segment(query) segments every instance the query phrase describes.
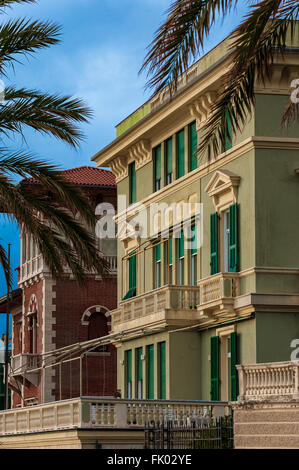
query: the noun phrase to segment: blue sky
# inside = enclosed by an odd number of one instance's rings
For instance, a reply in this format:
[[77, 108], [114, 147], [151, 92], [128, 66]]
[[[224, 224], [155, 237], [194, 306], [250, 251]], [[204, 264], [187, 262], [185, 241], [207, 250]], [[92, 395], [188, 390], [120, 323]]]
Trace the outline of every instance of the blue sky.
[[[4, 83], [34, 88], [49, 92], [73, 95], [84, 99], [94, 112], [92, 123], [83, 127], [86, 139], [77, 152], [64, 144], [29, 131], [25, 132], [27, 147], [32, 153], [67, 168], [83, 165], [91, 164], [90, 159], [98, 150], [115, 138], [114, 126], [150, 97], [144, 90], [146, 77], [137, 75], [144, 57], [146, 48], [164, 17], [164, 13], [170, 4], [170, 0], [39, 0], [36, 4], [26, 5], [18, 5], [1, 16], [0, 20], [10, 17], [25, 17], [55, 21], [63, 26], [62, 44], [39, 52], [32, 57], [23, 60], [23, 65], [17, 65]], [[207, 44], [206, 51], [213, 47], [228, 35], [239, 22], [245, 11], [245, 7], [239, 7], [223, 22], [220, 18]], [[19, 250], [18, 229], [12, 224], [0, 218], [0, 237], [5, 247], [12, 242], [12, 265], [14, 269], [19, 263]], [[9, 142], [12, 149], [20, 149], [21, 141]], [[0, 273], [0, 294], [5, 293], [5, 284]]]

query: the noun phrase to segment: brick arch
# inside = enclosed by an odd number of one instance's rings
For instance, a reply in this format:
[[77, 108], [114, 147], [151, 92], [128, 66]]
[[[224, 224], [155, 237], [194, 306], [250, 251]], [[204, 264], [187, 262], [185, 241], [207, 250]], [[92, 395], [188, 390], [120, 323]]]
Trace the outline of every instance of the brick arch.
[[89, 307], [83, 314], [81, 318], [81, 324], [84, 326], [88, 326], [89, 324], [89, 320], [90, 316], [94, 313], [101, 313], [105, 315], [105, 317], [106, 317], [110, 316], [110, 312], [108, 308], [104, 306], [100, 305], [94, 305], [96, 306]]

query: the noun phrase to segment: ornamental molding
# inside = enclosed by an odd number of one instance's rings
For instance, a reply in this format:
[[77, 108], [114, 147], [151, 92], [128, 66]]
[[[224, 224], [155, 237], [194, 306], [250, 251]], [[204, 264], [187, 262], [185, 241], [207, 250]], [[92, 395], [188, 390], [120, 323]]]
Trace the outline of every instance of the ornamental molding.
[[138, 142], [129, 148], [126, 155], [121, 155], [113, 159], [110, 163], [110, 168], [116, 179], [116, 183], [118, 183], [127, 177], [128, 177], [128, 168], [130, 163], [135, 161], [136, 170], [140, 169], [152, 160], [152, 155], [151, 140], [143, 139]]
[[196, 119], [196, 126], [198, 130], [203, 126], [208, 119], [210, 114], [211, 108], [215, 101], [217, 97], [217, 93], [213, 91], [209, 91], [211, 92], [207, 92], [194, 101], [189, 105], [189, 109], [192, 117]]
[[265, 92], [265, 90], [276, 93], [281, 94], [289, 93], [291, 88], [291, 82], [295, 79], [299, 79], [298, 70], [298, 65], [287, 64], [287, 65], [280, 66], [274, 65], [271, 70], [269, 79], [266, 79], [264, 83], [260, 80], [256, 79], [255, 86], [256, 92]]
[[134, 161], [135, 161], [136, 167], [137, 170], [141, 168], [151, 161], [152, 159], [151, 143], [150, 140], [145, 139], [141, 140], [132, 146], [129, 150], [129, 162]]
[[81, 325], [86, 326], [88, 326], [89, 325], [90, 317], [93, 313], [100, 313], [104, 315], [105, 317], [109, 317], [110, 315], [110, 310], [106, 307], [102, 305], [95, 305], [91, 307], [90, 307], [87, 309], [86, 309], [81, 318]]
[[230, 205], [237, 202], [238, 196], [238, 189], [240, 182], [240, 177], [229, 171], [225, 170], [217, 170], [213, 176], [205, 189], [209, 196], [213, 198], [214, 205], [217, 212], [220, 212], [227, 209]]
[[124, 155], [117, 157], [111, 161], [110, 166], [111, 170], [114, 175], [116, 179], [116, 183], [118, 183], [122, 180], [128, 176], [128, 157]]

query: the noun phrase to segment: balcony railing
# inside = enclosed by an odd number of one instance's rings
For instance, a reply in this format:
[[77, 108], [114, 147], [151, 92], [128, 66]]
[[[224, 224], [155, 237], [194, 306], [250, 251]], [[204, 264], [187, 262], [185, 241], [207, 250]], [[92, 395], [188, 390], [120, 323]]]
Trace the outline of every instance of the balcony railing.
[[41, 254], [29, 260], [20, 266], [20, 278], [19, 282], [23, 282], [32, 277], [38, 274], [43, 271], [43, 258]]
[[287, 396], [299, 399], [299, 361], [297, 362], [287, 362], [269, 363], [250, 365], [245, 366], [241, 365], [237, 366], [239, 377], [239, 400], [260, 400], [272, 397], [283, 397]]
[[112, 331], [118, 330], [120, 324], [127, 323], [134, 321], [137, 322], [142, 318], [142, 323], [147, 322], [151, 323], [157, 321], [166, 321], [171, 319], [171, 313], [167, 316], [166, 312], [177, 312], [175, 317], [178, 321], [180, 318], [179, 312], [186, 312], [180, 316], [181, 320], [192, 321], [192, 319], [196, 320], [197, 316], [197, 307], [199, 300], [199, 291], [197, 286], [169, 286], [169, 285], [146, 293], [120, 303], [120, 308], [111, 312], [112, 322]]
[[198, 281], [198, 284], [200, 292], [200, 305], [202, 305], [213, 302], [217, 301], [224, 298], [231, 299], [239, 295], [239, 277], [238, 273], [220, 273]]
[[109, 263], [110, 269], [112, 274], [116, 274], [117, 272], [117, 256], [113, 255], [109, 256], [104, 256], [105, 260]]
[[0, 412], [0, 435], [17, 434], [79, 428], [91, 429], [116, 428], [142, 429], [149, 423], [159, 424], [168, 421], [175, 423], [187, 424], [195, 420], [208, 422], [214, 417], [216, 418], [230, 414], [230, 408], [226, 402], [183, 401], [159, 400], [139, 400], [105, 399], [89, 397], [80, 398]]
[[[40, 255], [34, 258], [33, 258], [20, 266], [20, 274], [19, 283], [25, 282], [27, 280], [45, 271], [50, 272], [43, 261], [42, 255]], [[117, 256], [112, 255], [110, 256], [104, 256], [104, 258], [108, 263], [110, 267], [111, 274], [116, 274], [117, 270]], [[70, 268], [65, 268], [65, 272], [71, 273]]]

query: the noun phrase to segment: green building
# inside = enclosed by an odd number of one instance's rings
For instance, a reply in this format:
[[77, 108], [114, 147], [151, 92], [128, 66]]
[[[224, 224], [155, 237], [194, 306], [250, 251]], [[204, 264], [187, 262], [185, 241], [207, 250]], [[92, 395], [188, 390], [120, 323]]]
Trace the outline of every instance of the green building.
[[[285, 57], [276, 56], [271, 82], [256, 84], [256, 105], [241, 134], [229, 135], [222, 152], [210, 161], [197, 158], [195, 151], [212, 104], [223, 83], [223, 77], [231, 65], [229, 37], [190, 68], [182, 77], [175, 95], [171, 97], [167, 88], [157, 95], [117, 126], [117, 138], [93, 157], [99, 166], [110, 167], [116, 177], [119, 200], [117, 220], [118, 226], [118, 309], [111, 312], [112, 332], [124, 334], [116, 342], [118, 354], [118, 385], [123, 397], [198, 400], [235, 400], [238, 393], [236, 365], [283, 361], [289, 361], [292, 353], [291, 342], [299, 336], [299, 132], [295, 127], [283, 132], [280, 125], [283, 110], [290, 97], [290, 84], [294, 78], [298, 78], [299, 44], [289, 44]], [[186, 216], [183, 209], [186, 205], [190, 213]], [[155, 212], [156, 204], [162, 209]]]

